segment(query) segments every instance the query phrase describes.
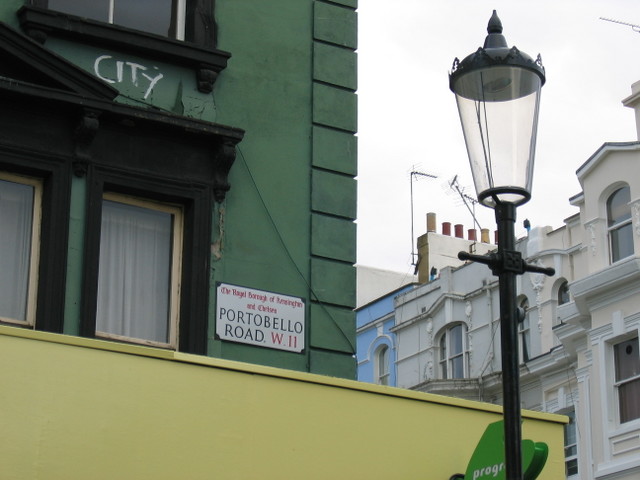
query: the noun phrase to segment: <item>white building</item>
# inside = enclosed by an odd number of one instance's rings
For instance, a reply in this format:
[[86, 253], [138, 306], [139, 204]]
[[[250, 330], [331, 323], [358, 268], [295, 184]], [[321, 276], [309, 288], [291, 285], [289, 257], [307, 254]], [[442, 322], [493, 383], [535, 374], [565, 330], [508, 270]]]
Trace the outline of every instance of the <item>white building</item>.
[[[569, 200], [580, 212], [565, 220], [565, 225], [558, 229], [536, 227], [516, 245], [528, 262], [556, 268], [556, 275], [552, 277], [528, 273], [518, 277], [518, 302], [527, 314], [519, 326], [522, 408], [564, 413], [576, 419], [567, 428], [567, 472], [569, 479], [640, 479], [640, 361], [638, 340], [640, 323], [640, 142], [606, 143], [577, 170], [582, 191]], [[497, 280], [484, 264], [458, 266], [440, 269], [439, 278], [396, 297], [395, 326], [390, 330], [395, 334], [397, 347], [396, 376], [398, 386], [430, 392], [501, 403], [499, 308]], [[640, 139], [640, 85], [638, 81], [624, 104], [635, 109]]]

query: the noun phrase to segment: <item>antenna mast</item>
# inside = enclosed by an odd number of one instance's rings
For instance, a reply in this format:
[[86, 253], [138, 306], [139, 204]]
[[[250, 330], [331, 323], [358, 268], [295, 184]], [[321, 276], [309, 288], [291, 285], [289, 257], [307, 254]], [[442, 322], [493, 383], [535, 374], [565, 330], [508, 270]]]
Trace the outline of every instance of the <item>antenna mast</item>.
[[600, 18], [600, 19], [606, 21], [623, 25], [630, 26], [634, 32], [640, 33], [640, 25], [633, 24], [617, 20], [601, 17]]
[[[476, 199], [463, 192], [465, 190], [461, 188], [457, 179], [459, 175], [455, 175], [453, 179], [449, 183], [449, 187], [457, 192], [471, 215], [475, 224], [479, 230], [483, 230], [479, 223], [476, 217], [475, 212], [475, 206], [478, 202]], [[473, 210], [469, 205], [470, 202], [473, 207]]]
[[414, 212], [413, 189], [413, 180], [419, 177], [436, 178], [438, 176], [414, 170], [410, 171], [410, 183], [411, 205], [411, 237], [412, 251], [411, 249], [412, 266], [417, 266], [416, 259], [414, 235]]

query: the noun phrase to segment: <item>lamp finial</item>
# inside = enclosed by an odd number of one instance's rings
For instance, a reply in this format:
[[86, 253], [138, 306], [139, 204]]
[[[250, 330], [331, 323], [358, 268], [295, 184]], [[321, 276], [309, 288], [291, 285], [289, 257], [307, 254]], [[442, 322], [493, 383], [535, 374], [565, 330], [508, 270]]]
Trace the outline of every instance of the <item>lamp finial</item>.
[[490, 34], [494, 33], [501, 34], [503, 30], [503, 27], [501, 21], [498, 16], [496, 10], [493, 10], [493, 13], [490, 19], [488, 24], [487, 31]]

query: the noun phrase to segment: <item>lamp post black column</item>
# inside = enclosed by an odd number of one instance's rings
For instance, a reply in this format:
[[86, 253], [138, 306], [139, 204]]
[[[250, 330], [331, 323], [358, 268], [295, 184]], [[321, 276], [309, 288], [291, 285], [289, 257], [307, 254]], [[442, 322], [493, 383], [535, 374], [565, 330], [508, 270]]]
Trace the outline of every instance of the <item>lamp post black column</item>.
[[[519, 379], [519, 363], [516, 302], [517, 295], [516, 288], [516, 272], [503, 267], [498, 273], [499, 281], [500, 313], [501, 349], [505, 443], [506, 473], [508, 479], [522, 479], [521, 430], [521, 409]], [[516, 209], [513, 204], [507, 203], [496, 207], [495, 212], [498, 234], [498, 255], [504, 259], [502, 267], [506, 266], [508, 256], [512, 256], [515, 249], [515, 238], [514, 229], [516, 214]]]
[[516, 276], [530, 271], [553, 276], [555, 270], [526, 264], [515, 247], [514, 229], [516, 217], [516, 207], [530, 200], [540, 93], [546, 75], [539, 55], [535, 61], [515, 47], [509, 48], [503, 35], [501, 22], [494, 10], [488, 25], [484, 46], [462, 60], [455, 59], [450, 77], [450, 88], [455, 94], [478, 199], [481, 204], [494, 209], [498, 232], [498, 252], [483, 256], [460, 252], [458, 256], [461, 260], [470, 260], [487, 264], [499, 279], [505, 458], [507, 480], [522, 480], [523, 468], [522, 464], [518, 337], [517, 327], [518, 319], [516, 300]]

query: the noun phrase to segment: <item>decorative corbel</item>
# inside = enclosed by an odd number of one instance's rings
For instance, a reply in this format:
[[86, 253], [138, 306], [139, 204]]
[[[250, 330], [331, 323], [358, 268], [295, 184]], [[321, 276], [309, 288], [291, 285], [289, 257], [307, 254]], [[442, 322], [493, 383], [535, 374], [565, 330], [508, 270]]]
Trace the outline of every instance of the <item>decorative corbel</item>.
[[214, 70], [212, 66], [206, 65], [202, 65], [197, 71], [197, 87], [200, 92], [205, 93], [210, 93], [213, 91], [213, 87], [218, 75], [218, 72]]
[[217, 203], [222, 203], [224, 200], [227, 192], [230, 188], [230, 184], [228, 182], [228, 173], [235, 160], [236, 155], [235, 142], [228, 140], [223, 140], [219, 145], [214, 155], [215, 165], [215, 169], [213, 183], [213, 188], [214, 198]]
[[75, 148], [75, 159], [73, 163], [73, 171], [76, 176], [81, 177], [86, 175], [91, 156], [89, 152], [89, 149], [96, 135], [99, 128], [99, 113], [95, 111], [86, 110], [79, 122], [74, 132]]

